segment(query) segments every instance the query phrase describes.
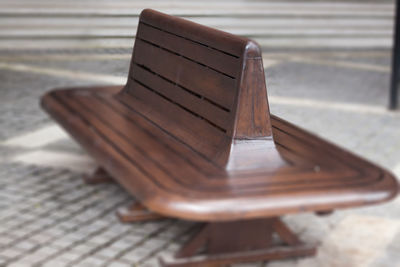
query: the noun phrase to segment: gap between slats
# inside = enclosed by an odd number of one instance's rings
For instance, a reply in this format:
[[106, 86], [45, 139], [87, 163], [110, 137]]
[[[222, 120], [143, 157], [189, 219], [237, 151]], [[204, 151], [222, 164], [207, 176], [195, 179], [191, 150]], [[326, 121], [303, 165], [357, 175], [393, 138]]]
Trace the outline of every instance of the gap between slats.
[[[150, 44], [139, 39], [135, 41], [134, 56], [131, 64], [137, 64], [144, 67], [174, 83], [178, 84], [188, 90], [207, 99], [209, 101], [225, 110], [231, 110], [234, 104], [234, 100], [237, 92], [237, 81], [194, 62]], [[136, 78], [133, 71], [129, 76]]]

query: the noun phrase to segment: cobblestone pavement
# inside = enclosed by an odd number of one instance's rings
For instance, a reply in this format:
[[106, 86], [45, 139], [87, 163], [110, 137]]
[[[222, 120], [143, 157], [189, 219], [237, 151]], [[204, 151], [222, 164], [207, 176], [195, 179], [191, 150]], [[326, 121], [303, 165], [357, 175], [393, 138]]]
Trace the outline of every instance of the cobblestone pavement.
[[[133, 199], [118, 184], [85, 185], [81, 179], [83, 174], [92, 172], [96, 166], [81, 148], [39, 108], [39, 97], [50, 88], [100, 84], [123, 84], [128, 70], [131, 49], [117, 47], [81, 49], [65, 47], [50, 51], [28, 48], [24, 50], [2, 49], [2, 43], [0, 49], [0, 266], [157, 266], [158, 257], [172, 255], [183, 241], [195, 230], [196, 224], [179, 220], [169, 219], [155, 222], [123, 224], [118, 221], [115, 215], [116, 208], [129, 204]], [[361, 49], [328, 49], [289, 50], [264, 48], [264, 63], [272, 113], [278, 115], [331, 141], [391, 170], [400, 178], [400, 112], [390, 112], [385, 109], [388, 95], [390, 52], [386, 47]], [[265, 263], [239, 264], [234, 266], [303, 267], [400, 267], [400, 199], [382, 205], [356, 209], [340, 210], [329, 216], [319, 217], [312, 214], [286, 215], [283, 220], [306, 242], [319, 244], [318, 254], [314, 257]], [[2, 27], [0, 37], [5, 34]]]

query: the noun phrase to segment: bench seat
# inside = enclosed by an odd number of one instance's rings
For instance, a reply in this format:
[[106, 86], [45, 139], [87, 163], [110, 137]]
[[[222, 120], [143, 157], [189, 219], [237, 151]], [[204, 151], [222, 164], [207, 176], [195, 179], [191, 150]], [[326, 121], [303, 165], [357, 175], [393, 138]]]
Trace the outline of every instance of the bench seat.
[[[172, 135], [163, 127], [162, 123], [169, 123], [169, 114], [156, 113], [139, 99], [123, 90], [123, 86], [55, 90], [46, 94], [42, 100], [42, 105], [96, 160], [116, 180], [150, 210], [168, 216], [197, 221], [223, 221], [262, 218], [309, 211], [323, 211], [382, 202], [394, 197], [397, 192], [397, 184], [394, 177], [389, 173], [371, 163], [313, 135], [275, 116], [271, 116], [273, 139], [269, 141], [275, 144], [278, 151], [285, 159], [285, 164], [271, 157], [255, 167], [230, 170], [219, 166], [178, 138], [179, 134]], [[268, 151], [268, 141], [263, 148]]]

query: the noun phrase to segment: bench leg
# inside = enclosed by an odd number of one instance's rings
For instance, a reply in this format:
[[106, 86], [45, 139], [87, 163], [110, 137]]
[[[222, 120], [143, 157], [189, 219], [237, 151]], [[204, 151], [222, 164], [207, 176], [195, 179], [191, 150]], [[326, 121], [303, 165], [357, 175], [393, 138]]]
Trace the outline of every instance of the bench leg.
[[[172, 259], [159, 258], [161, 265], [167, 267], [220, 266], [225, 266], [236, 263], [245, 262], [272, 260], [315, 255], [316, 251], [315, 246], [307, 245], [301, 242], [295, 234], [278, 218], [271, 218], [267, 219], [263, 219], [244, 221], [213, 223], [205, 224], [198, 233], [193, 236], [176, 254]], [[280, 237], [280, 241], [274, 240], [273, 233]], [[198, 254], [199, 251], [204, 253]]]
[[103, 168], [99, 167], [90, 175], [84, 175], [83, 178], [86, 184], [93, 184], [108, 183], [113, 182], [113, 180], [112, 178]]
[[136, 222], [147, 221], [164, 219], [167, 218], [159, 214], [153, 212], [147, 209], [141, 204], [138, 202], [134, 202], [134, 203], [130, 205], [127, 207], [122, 207], [117, 210], [116, 214], [120, 221], [124, 223]]
[[324, 211], [319, 211], [315, 212], [316, 215], [321, 216], [328, 216], [332, 214], [333, 214], [334, 210], [326, 210]]

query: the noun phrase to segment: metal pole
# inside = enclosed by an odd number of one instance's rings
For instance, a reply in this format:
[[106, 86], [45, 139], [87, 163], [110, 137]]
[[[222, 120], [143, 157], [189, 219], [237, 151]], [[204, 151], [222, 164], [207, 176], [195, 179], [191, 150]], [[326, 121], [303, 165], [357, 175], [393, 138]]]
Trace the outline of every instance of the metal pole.
[[393, 43], [392, 62], [392, 68], [391, 81], [390, 92], [389, 109], [396, 109], [398, 105], [398, 88], [400, 69], [399, 71], [400, 63], [400, 18], [399, 14], [400, 10], [400, 0], [396, 0], [396, 8], [394, 28], [394, 39]]

